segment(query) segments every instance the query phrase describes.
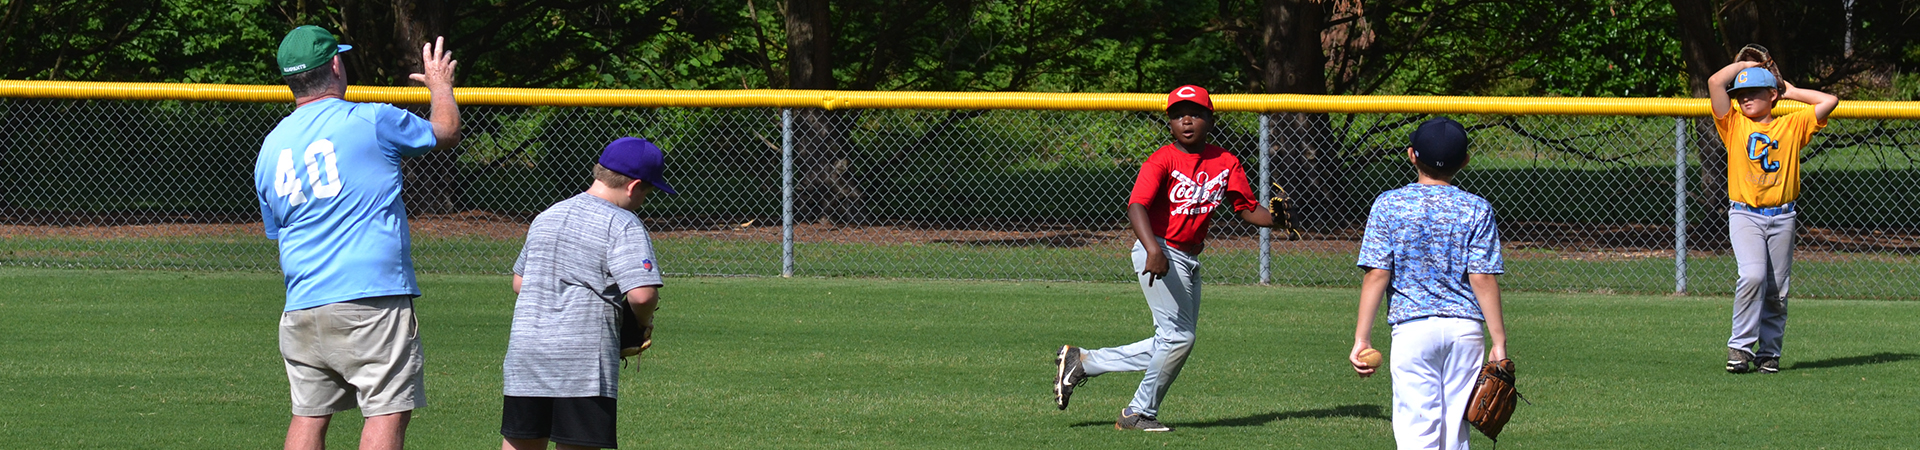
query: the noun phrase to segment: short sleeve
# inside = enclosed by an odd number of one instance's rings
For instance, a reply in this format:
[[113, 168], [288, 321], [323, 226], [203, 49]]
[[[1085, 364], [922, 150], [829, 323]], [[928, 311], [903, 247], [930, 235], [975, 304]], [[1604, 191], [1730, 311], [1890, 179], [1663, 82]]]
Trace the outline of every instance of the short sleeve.
[[[1259, 204], [1250, 186], [1247, 173], [1237, 159], [1233, 160], [1231, 174], [1228, 178], [1227, 192], [1234, 211], [1256, 210]], [[1229, 154], [1228, 158], [1235, 158]]]
[[[1159, 158], [1149, 157], [1142, 165], [1129, 197], [1129, 204], [1153, 205], [1155, 196], [1159, 193], [1162, 184], [1168, 177], [1168, 168]], [[1160, 153], [1156, 152], [1156, 156]]]
[[525, 275], [529, 247], [523, 245], [523, 249], [518, 255], [512, 266], [512, 273], [516, 275]]
[[623, 292], [640, 287], [663, 285], [659, 264], [656, 260], [647, 231], [636, 221], [626, 225], [617, 234], [607, 256], [607, 268], [619, 291]]
[[1800, 122], [1799, 126], [1806, 130], [1809, 135], [1820, 131], [1827, 126], [1827, 121], [1818, 120], [1813, 107], [1808, 107], [1787, 116], [1788, 119]]
[[1713, 116], [1714, 123], [1717, 131], [1722, 137], [1731, 132], [1735, 125], [1734, 121], [1738, 118], [1745, 118], [1741, 114], [1738, 103], [1734, 103], [1725, 116], [1717, 115]]
[[1387, 211], [1388, 199], [1384, 194], [1373, 201], [1365, 228], [1358, 258], [1356, 265], [1363, 269], [1375, 269], [1394, 270], [1391, 238], [1394, 218]]
[[269, 240], [278, 240], [280, 226], [270, 205], [262, 199], [259, 203], [263, 222], [264, 233]]
[[430, 121], [405, 110], [385, 104], [378, 104], [374, 120], [377, 135], [385, 147], [396, 149], [401, 157], [411, 157], [420, 155], [433, 148], [437, 143]]
[[1467, 244], [1467, 272], [1478, 274], [1504, 274], [1504, 264], [1501, 249], [1502, 243], [1493, 213], [1489, 208], [1474, 225], [1472, 235]]

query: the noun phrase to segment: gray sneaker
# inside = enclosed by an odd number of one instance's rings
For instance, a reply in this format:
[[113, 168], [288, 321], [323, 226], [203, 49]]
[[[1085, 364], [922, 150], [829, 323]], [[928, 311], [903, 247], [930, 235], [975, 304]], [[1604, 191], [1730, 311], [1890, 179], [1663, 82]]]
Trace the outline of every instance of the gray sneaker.
[[1776, 356], [1760, 356], [1756, 358], [1759, 373], [1765, 374], [1773, 374], [1779, 372], [1779, 358]]
[[1755, 358], [1752, 353], [1742, 349], [1729, 348], [1729, 355], [1726, 370], [1730, 373], [1738, 374], [1751, 372], [1753, 369], [1752, 363]]
[[1119, 420], [1115, 423], [1115, 428], [1121, 430], [1138, 430], [1152, 432], [1170, 432], [1172, 428], [1160, 423], [1157, 418], [1136, 412], [1131, 406], [1122, 410]]
[[1066, 345], [1061, 347], [1056, 356], [1056, 377], [1054, 381], [1053, 388], [1056, 395], [1056, 405], [1061, 410], [1067, 409], [1074, 388], [1083, 383], [1088, 379], [1082, 367], [1083, 358], [1082, 349], [1070, 345]]

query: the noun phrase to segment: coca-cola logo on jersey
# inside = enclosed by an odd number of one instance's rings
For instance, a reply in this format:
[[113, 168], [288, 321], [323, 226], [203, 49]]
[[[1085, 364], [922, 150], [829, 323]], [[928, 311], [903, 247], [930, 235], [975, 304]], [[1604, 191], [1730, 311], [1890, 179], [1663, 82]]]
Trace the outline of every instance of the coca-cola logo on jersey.
[[1176, 180], [1176, 184], [1169, 189], [1169, 200], [1173, 207], [1170, 213], [1184, 215], [1203, 215], [1211, 212], [1219, 203], [1222, 198], [1226, 187], [1228, 171], [1224, 170], [1210, 178], [1204, 171], [1199, 173], [1197, 178], [1203, 181], [1198, 182], [1177, 171], [1170, 171], [1171, 176]]

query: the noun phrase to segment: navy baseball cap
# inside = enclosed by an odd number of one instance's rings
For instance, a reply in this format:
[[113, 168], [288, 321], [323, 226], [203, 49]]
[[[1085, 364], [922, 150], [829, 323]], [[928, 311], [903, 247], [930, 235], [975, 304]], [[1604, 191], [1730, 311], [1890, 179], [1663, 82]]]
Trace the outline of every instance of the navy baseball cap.
[[282, 76], [292, 75], [309, 71], [325, 66], [336, 54], [350, 50], [352, 46], [337, 43], [335, 36], [323, 28], [311, 25], [296, 27], [283, 38], [277, 53], [277, 62]]
[[663, 152], [648, 140], [635, 137], [622, 137], [607, 145], [598, 159], [599, 164], [614, 172], [628, 177], [645, 181], [657, 189], [668, 194], [676, 194], [675, 190], [667, 183], [663, 176], [665, 165]]
[[1435, 168], [1456, 168], [1465, 162], [1469, 140], [1463, 126], [1450, 118], [1437, 117], [1423, 122], [1411, 135], [1411, 144], [1416, 158], [1422, 163]]
[[1750, 67], [1739, 72], [1736, 77], [1732, 86], [1728, 88], [1727, 92], [1745, 88], [1760, 88], [1779, 89], [1779, 82], [1770, 70], [1759, 67]]

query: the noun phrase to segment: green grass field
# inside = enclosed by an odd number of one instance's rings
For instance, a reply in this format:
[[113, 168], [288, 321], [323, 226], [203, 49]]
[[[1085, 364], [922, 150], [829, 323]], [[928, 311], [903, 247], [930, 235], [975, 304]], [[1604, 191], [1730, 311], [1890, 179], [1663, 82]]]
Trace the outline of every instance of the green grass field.
[[[1126, 246], [1107, 244], [1060, 248], [1041, 246], [979, 246], [954, 243], [844, 244], [802, 242], [796, 245], [796, 276], [911, 278], [960, 278], [994, 280], [1061, 280], [1119, 282], [1130, 280]], [[275, 243], [255, 235], [212, 235], [160, 238], [119, 238], [109, 239], [15, 236], [0, 251], [0, 266], [35, 266], [83, 269], [116, 268], [269, 271], [278, 269]], [[1516, 290], [1605, 293], [1671, 293], [1675, 287], [1672, 256], [1605, 259], [1582, 258], [1574, 253], [1535, 249], [1508, 249], [1505, 285]], [[1919, 299], [1903, 286], [1920, 277], [1920, 257], [1888, 253], [1807, 254], [1800, 254], [1794, 265], [1793, 293], [1796, 298]], [[780, 270], [779, 243], [694, 237], [669, 237], [656, 240], [669, 274], [776, 276]], [[414, 240], [415, 268], [424, 273], [480, 274], [508, 272], [522, 242], [481, 238], [426, 238]], [[1342, 252], [1287, 251], [1283, 242], [1273, 258], [1272, 282], [1279, 285], [1347, 288], [1357, 286], [1359, 275], [1353, 267], [1354, 254]], [[1255, 248], [1213, 247], [1200, 257], [1209, 281], [1218, 284], [1251, 284], [1259, 281]], [[1730, 295], [1736, 273], [1731, 254], [1694, 252], [1688, 259], [1690, 295]]]
[[[674, 278], [664, 292], [656, 348], [622, 379], [621, 434], [625, 448], [1094, 448], [1186, 447], [1390, 448], [1389, 380], [1354, 378], [1342, 359], [1350, 344], [1354, 292], [1343, 290], [1209, 285], [1196, 352], [1161, 412], [1174, 434], [1116, 432], [1110, 425], [1140, 376], [1111, 373], [1081, 388], [1071, 411], [1054, 411], [1049, 391], [1052, 350], [1060, 344], [1109, 347], [1148, 336], [1149, 320], [1136, 286], [1117, 283], [1025, 283], [852, 279]], [[1910, 446], [1920, 393], [1920, 302], [1795, 300], [1783, 373], [1776, 375], [1729, 375], [1722, 371], [1728, 299], [1517, 293], [1506, 296], [1512, 349], [1530, 406], [1521, 406], [1501, 448], [1865, 448]], [[59, 448], [265, 448], [279, 445], [287, 418], [286, 383], [273, 336], [282, 293], [278, 274], [60, 270], [0, 268], [0, 436], [16, 445]], [[408, 443], [414, 448], [484, 449], [498, 445], [500, 368], [512, 301], [503, 277], [426, 275], [418, 307], [428, 358], [429, 407], [416, 413]], [[329, 441], [337, 448], [352, 447], [360, 420], [350, 412], [337, 420]], [[1383, 349], [1390, 341], [1383, 325], [1374, 338]]]

